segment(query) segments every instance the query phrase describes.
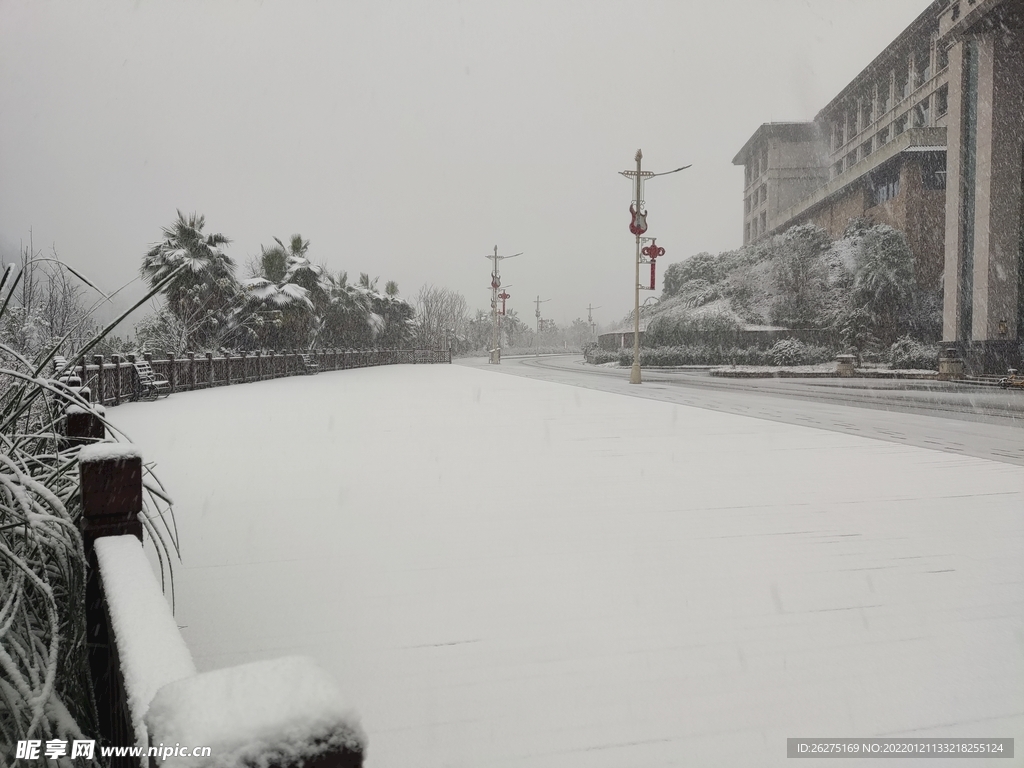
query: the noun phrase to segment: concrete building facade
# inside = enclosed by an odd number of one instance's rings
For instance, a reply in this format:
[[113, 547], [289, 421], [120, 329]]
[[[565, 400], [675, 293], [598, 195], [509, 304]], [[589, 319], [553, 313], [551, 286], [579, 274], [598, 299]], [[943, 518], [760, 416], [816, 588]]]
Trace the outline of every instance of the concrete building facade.
[[1020, 0], [957, 0], [944, 8], [940, 18], [940, 40], [948, 51], [950, 66], [950, 117], [948, 135], [948, 190], [945, 209], [945, 240], [943, 338], [955, 344], [974, 367], [996, 370], [1007, 362], [1020, 366], [1020, 345], [1024, 337], [1024, 163], [1024, 2]]
[[[732, 161], [745, 167], [744, 202], [744, 244], [802, 223], [813, 222], [837, 238], [855, 218], [890, 225], [907, 234], [920, 287], [943, 290], [943, 340], [958, 346], [974, 368], [998, 369], [1019, 361], [1024, 288], [1022, 133], [1024, 129], [1024, 0], [936, 0], [808, 123], [762, 124]], [[790, 153], [778, 150], [788, 138]]]

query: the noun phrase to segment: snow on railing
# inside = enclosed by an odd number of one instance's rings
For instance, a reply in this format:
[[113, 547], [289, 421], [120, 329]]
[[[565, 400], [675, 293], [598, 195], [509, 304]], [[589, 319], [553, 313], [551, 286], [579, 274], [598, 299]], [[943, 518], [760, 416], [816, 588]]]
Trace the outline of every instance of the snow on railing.
[[86, 593], [86, 612], [90, 662], [102, 744], [114, 747], [140, 746], [145, 751], [161, 745], [187, 744], [211, 748], [207, 757], [186, 759], [165, 752], [149, 757], [117, 758], [118, 763], [135, 766], [173, 765], [233, 767], [302, 765], [338, 768], [360, 767], [367, 742], [357, 719], [327, 673], [306, 657], [290, 657], [199, 674], [142, 546], [142, 459], [133, 445], [106, 442], [82, 447], [79, 453], [82, 509], [82, 533], [89, 565]]
[[[398, 364], [428, 364], [451, 363], [450, 350], [357, 350], [319, 349], [306, 351], [292, 350], [216, 355], [188, 353], [182, 357], [172, 355], [159, 360], [148, 354], [143, 356], [152, 366], [155, 376], [168, 380], [172, 393], [311, 373], [313, 367], [306, 363], [311, 360], [320, 371]], [[133, 367], [137, 357], [114, 355], [109, 361], [96, 354], [86, 364], [79, 360], [70, 368], [91, 389], [95, 403], [106, 405], [118, 405], [138, 398], [138, 377]]]

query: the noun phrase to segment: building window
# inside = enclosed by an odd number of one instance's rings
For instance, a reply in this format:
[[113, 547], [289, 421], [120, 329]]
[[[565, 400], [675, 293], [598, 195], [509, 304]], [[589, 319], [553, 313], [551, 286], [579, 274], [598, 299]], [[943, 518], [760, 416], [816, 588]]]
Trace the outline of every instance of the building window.
[[857, 151], [855, 150], [846, 155], [845, 162], [845, 168], [848, 169], [855, 165], [857, 161]]
[[900, 135], [906, 131], [908, 126], [908, 115], [905, 114], [893, 122], [893, 133], [894, 137]]
[[912, 111], [913, 121], [912, 123], [913, 127], [925, 127], [929, 125], [930, 117], [930, 107], [928, 99], [916, 104]]
[[760, 187], [760, 204], [765, 204], [767, 201], [767, 188], [765, 184]]
[[869, 139], [862, 144], [860, 149], [861, 159], [868, 157], [873, 151], [872, 145], [872, 141], [873, 140]]
[[832, 167], [832, 177], [834, 178], [842, 174], [843, 170], [842, 161], [837, 161]]
[[903, 69], [896, 72], [895, 87], [895, 101], [898, 103], [907, 97], [910, 91], [910, 85], [907, 70]]
[[762, 212], [760, 215], [760, 225], [759, 227], [761, 234], [764, 234], [766, 230], [766, 212]]
[[885, 128], [878, 132], [877, 139], [879, 147], [883, 146], [890, 141], [890, 127], [886, 126]]
[[921, 163], [922, 183], [924, 189], [929, 190], [942, 190], [946, 188], [946, 162], [945, 155], [932, 155], [925, 158]]
[[927, 47], [918, 51], [915, 55], [914, 68], [915, 79], [914, 88], [919, 87], [931, 79], [930, 51]]
[[941, 87], [936, 93], [935, 100], [935, 106], [936, 116], [939, 117], [944, 116], [948, 110], [948, 85]]
[[863, 101], [861, 108], [861, 113], [860, 117], [861, 121], [861, 129], [863, 130], [867, 128], [873, 121], [872, 99], [869, 97]]
[[835, 138], [834, 145], [834, 149], [838, 149], [845, 144], [845, 124], [841, 123], [836, 123], [834, 126], [834, 134]]
[[886, 114], [891, 107], [889, 89], [889, 84], [887, 83], [883, 85], [880, 85], [878, 89], [879, 97], [879, 116]]
[[898, 196], [900, 184], [899, 177], [899, 167], [895, 168], [890, 168], [884, 171], [878, 170], [871, 175], [871, 180], [873, 195], [873, 200], [875, 205], [880, 205]]
[[944, 70], [948, 67], [948, 51], [943, 45], [938, 45], [936, 51], [936, 69], [938, 73]]

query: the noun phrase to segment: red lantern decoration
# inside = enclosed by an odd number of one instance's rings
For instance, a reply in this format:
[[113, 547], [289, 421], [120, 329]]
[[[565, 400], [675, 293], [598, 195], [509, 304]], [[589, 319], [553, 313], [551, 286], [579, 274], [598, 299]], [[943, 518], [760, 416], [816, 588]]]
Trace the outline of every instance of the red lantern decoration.
[[649, 259], [651, 267], [650, 290], [655, 290], [656, 263], [656, 259], [660, 256], [664, 255], [666, 251], [664, 247], [657, 246], [656, 239], [652, 238], [650, 244], [641, 249], [641, 254]]

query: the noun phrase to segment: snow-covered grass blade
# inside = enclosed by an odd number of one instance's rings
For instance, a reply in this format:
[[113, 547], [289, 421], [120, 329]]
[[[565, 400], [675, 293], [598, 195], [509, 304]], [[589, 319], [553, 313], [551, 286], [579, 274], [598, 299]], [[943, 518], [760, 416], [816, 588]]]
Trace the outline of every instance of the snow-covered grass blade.
[[[86, 563], [80, 526], [78, 447], [67, 448], [62, 442], [63, 413], [70, 405], [91, 410], [102, 418], [102, 412], [65, 384], [44, 374], [68, 337], [28, 358], [0, 338], [0, 764], [14, 764], [14, 746], [19, 740], [95, 738], [97, 717], [87, 662], [85, 600]], [[147, 465], [144, 475], [146, 495], [142, 520], [155, 545], [163, 573], [170, 577], [171, 555], [177, 556], [178, 542], [168, 495]], [[161, 291], [177, 273], [172, 273], [127, 311], [67, 357], [71, 360], [83, 356], [131, 312]], [[12, 265], [0, 277], [0, 327], [22, 274], [12, 275]], [[107, 423], [107, 428], [119, 441], [128, 439]]]

